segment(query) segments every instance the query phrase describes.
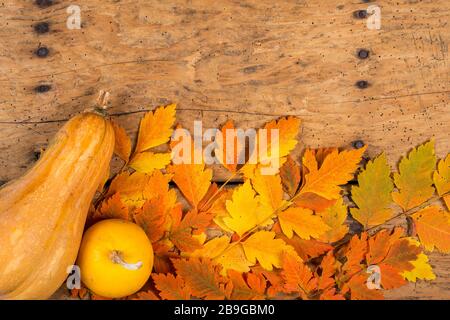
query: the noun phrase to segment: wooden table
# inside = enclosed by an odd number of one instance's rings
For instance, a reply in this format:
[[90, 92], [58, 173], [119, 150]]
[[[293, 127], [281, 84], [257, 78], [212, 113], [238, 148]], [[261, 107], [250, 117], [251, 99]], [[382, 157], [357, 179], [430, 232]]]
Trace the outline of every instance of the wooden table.
[[[178, 122], [190, 129], [195, 119], [202, 119], [204, 127], [216, 127], [231, 118], [241, 127], [258, 127], [269, 120], [284, 115], [296, 115], [304, 121], [297, 155], [305, 147], [341, 146], [349, 147], [352, 141], [362, 140], [369, 145], [368, 153], [371, 157], [385, 150], [392, 165], [412, 147], [431, 138], [435, 138], [438, 157], [444, 156], [450, 149], [450, 82], [449, 78], [450, 4], [448, 0], [416, 0], [376, 1], [381, 11], [381, 29], [370, 29], [366, 23], [375, 16], [366, 16], [369, 1], [348, 0], [298, 1], [249, 0], [245, 1], [207, 1], [81, 0], [76, 2], [80, 9], [81, 29], [68, 29], [67, 24], [70, 14], [66, 11], [72, 1], [54, 0], [22, 1], [4, 0], [0, 4], [0, 180], [7, 181], [19, 176], [35, 161], [38, 151], [45, 146], [64, 121], [92, 104], [99, 89], [108, 89], [112, 94], [110, 114], [134, 136], [143, 112], [162, 104], [178, 102]], [[450, 258], [439, 254], [430, 254], [438, 279], [431, 284], [423, 282], [400, 289], [389, 295], [395, 298], [450, 298]], [[215, 167], [215, 179], [222, 182], [226, 177], [226, 172]]]

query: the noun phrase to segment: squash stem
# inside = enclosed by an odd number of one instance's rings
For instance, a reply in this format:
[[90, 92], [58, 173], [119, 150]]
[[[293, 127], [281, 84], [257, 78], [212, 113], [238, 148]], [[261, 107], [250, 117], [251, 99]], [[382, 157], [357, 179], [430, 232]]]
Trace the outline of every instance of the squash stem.
[[112, 251], [110, 258], [112, 262], [120, 265], [126, 269], [129, 270], [137, 270], [141, 268], [143, 264], [140, 260], [136, 263], [127, 263], [123, 260], [121, 252], [114, 250], [116, 251]]

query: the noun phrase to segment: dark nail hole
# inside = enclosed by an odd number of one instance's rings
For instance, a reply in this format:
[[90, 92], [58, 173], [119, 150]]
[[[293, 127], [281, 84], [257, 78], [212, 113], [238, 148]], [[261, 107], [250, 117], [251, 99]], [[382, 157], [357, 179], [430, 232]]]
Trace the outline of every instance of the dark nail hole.
[[40, 85], [34, 88], [35, 92], [39, 93], [43, 93], [48, 92], [51, 88], [51, 86], [49, 85]]
[[46, 33], [49, 31], [49, 23], [45, 22], [39, 22], [41, 23], [37, 23], [34, 27], [34, 29], [37, 33], [41, 34]]
[[361, 80], [356, 82], [356, 86], [361, 89], [364, 89], [368, 87], [369, 85], [369, 83], [368, 82], [364, 80]]
[[352, 142], [352, 147], [356, 149], [360, 149], [360, 148], [364, 147], [365, 144], [364, 143], [362, 140], [356, 140]]
[[367, 11], [365, 10], [358, 10], [353, 13], [353, 16], [358, 19], [365, 19], [367, 16]]
[[368, 58], [370, 53], [369, 52], [368, 50], [364, 49], [360, 49], [358, 52], [358, 56], [360, 59], [364, 59]]
[[0, 186], [1, 186], [7, 183], [7, 181], [1, 180], [0, 181]]
[[36, 0], [35, 3], [40, 7], [44, 8], [52, 5], [53, 3], [53, 1], [51, 0]]
[[41, 151], [35, 151], [34, 150], [33, 155], [35, 161], [39, 160], [39, 159], [41, 156]]
[[49, 52], [48, 48], [44, 47], [41, 47], [37, 49], [35, 53], [36, 53], [37, 56], [43, 58], [41, 57], [46, 57], [49, 53]]

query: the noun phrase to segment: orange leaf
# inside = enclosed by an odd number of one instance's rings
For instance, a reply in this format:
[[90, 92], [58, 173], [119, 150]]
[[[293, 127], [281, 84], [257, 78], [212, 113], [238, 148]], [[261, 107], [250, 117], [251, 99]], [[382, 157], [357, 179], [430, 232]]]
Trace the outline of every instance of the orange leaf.
[[320, 278], [317, 274], [316, 276], [318, 279], [318, 288], [322, 290], [324, 290], [330, 288], [335, 285], [335, 281], [333, 277], [336, 271], [336, 261], [332, 251], [329, 251], [324, 257], [320, 265], [321, 273]]
[[152, 277], [155, 283], [156, 288], [160, 291], [159, 295], [160, 295], [162, 299], [169, 300], [190, 300], [190, 292], [189, 288], [185, 285], [185, 281], [181, 277], [177, 275], [176, 277], [172, 274], [166, 274], [168, 275], [162, 274], [153, 274]]
[[122, 127], [118, 124], [113, 121], [111, 121], [112, 126], [114, 130], [115, 136], [115, 147], [114, 151], [117, 156], [118, 156], [127, 163], [129, 160], [131, 152], [131, 141], [124, 128]]
[[136, 296], [133, 300], [160, 300], [156, 295], [156, 294], [149, 290], [150, 291], [144, 291], [138, 292]]
[[431, 251], [435, 249], [444, 253], [450, 253], [450, 214], [441, 210], [438, 206], [432, 206], [416, 212], [412, 217], [415, 223], [415, 226], [420, 240], [426, 250]]
[[220, 275], [220, 267], [212, 264], [212, 262], [208, 259], [192, 258], [188, 260], [182, 259], [176, 259], [172, 260], [178, 275], [182, 277], [191, 290], [192, 295], [198, 298], [210, 300], [212, 299], [217, 300], [223, 300], [228, 294], [225, 287], [226, 279]]
[[284, 191], [291, 197], [293, 197], [298, 189], [301, 180], [300, 169], [299, 165], [289, 156], [288, 156], [286, 161], [283, 165], [280, 170], [280, 174], [283, 187]]
[[186, 199], [194, 208], [198, 208], [198, 205], [208, 191], [211, 184], [212, 174], [212, 169], [205, 169], [205, 164], [179, 164], [177, 165], [172, 165], [167, 168], [167, 172], [173, 174], [172, 180], [174, 181]]
[[145, 202], [142, 208], [138, 209], [134, 215], [134, 219], [137, 224], [143, 228], [152, 243], [158, 241], [163, 237], [165, 230], [164, 228], [166, 220], [166, 216], [168, 209], [163, 202], [160, 197], [155, 197]]
[[353, 174], [356, 170], [366, 147], [360, 149], [347, 151], [343, 151], [339, 153], [335, 150], [328, 154], [319, 169], [317, 169], [317, 164], [310, 158], [306, 159], [309, 171], [305, 176], [305, 182], [300, 191], [301, 194], [312, 192], [328, 200], [338, 199], [340, 196], [340, 185], [346, 184], [349, 180], [353, 178]]
[[[215, 155], [221, 164], [231, 172], [236, 172], [238, 164], [239, 157], [243, 157], [241, 162], [245, 162], [245, 141], [239, 141], [237, 133], [232, 120], [228, 120], [222, 127], [220, 132], [222, 139], [219, 138], [219, 131], [216, 137], [215, 141], [217, 145], [215, 151]], [[231, 138], [234, 140], [230, 141], [227, 138]]]
[[201, 247], [200, 243], [197, 239], [192, 236], [192, 232], [201, 233], [210, 224], [212, 219], [212, 215], [205, 213], [198, 213], [194, 211], [189, 211], [183, 218], [179, 223], [175, 223], [170, 233], [169, 238], [174, 244], [175, 246], [183, 252], [191, 252]]
[[350, 291], [352, 300], [380, 300], [384, 299], [383, 294], [379, 290], [373, 289], [369, 289], [367, 286], [367, 281], [368, 275], [362, 274], [357, 274], [350, 279], [345, 285]]
[[172, 127], [175, 121], [176, 104], [172, 104], [164, 107], [159, 107], [153, 112], [147, 112], [141, 121], [135, 153], [139, 153], [168, 142], [173, 130]]
[[450, 154], [448, 154], [445, 159], [439, 161], [438, 166], [438, 170], [434, 172], [433, 176], [433, 180], [437, 190], [439, 196], [444, 196], [442, 195], [447, 194], [447, 195], [443, 197], [447, 207], [450, 211], [450, 194], [448, 194], [450, 191]]
[[122, 202], [120, 193], [116, 193], [108, 199], [103, 201], [100, 210], [95, 211], [93, 218], [94, 220], [99, 219], [121, 219], [128, 220], [130, 219], [129, 214], [128, 207]]
[[257, 275], [252, 273], [247, 273], [245, 280], [243, 274], [234, 270], [229, 270], [228, 275], [232, 282], [233, 286], [233, 290], [231, 295], [231, 299], [240, 300], [264, 300], [265, 298], [266, 281], [261, 274]]
[[294, 256], [285, 253], [283, 259], [281, 275], [285, 282], [284, 287], [289, 292], [298, 292], [303, 299], [308, 299], [312, 291], [314, 291], [317, 287], [317, 279], [313, 277], [312, 273], [308, 266]]
[[351, 238], [345, 250], [345, 255], [346, 261], [342, 268], [345, 273], [352, 275], [362, 270], [362, 266], [361, 264], [366, 255], [368, 250], [367, 233], [365, 232], [360, 235], [361, 236], [355, 235]]

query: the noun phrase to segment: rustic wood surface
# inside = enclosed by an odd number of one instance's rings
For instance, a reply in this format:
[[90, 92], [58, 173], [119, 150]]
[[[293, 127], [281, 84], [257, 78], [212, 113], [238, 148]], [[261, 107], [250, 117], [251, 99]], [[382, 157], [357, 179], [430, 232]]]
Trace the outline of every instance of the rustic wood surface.
[[[33, 1], [4, 0], [0, 5], [0, 181], [7, 181], [19, 176], [35, 161], [37, 151], [43, 148], [66, 119], [91, 105], [100, 89], [108, 89], [112, 94], [110, 114], [134, 136], [142, 113], [159, 105], [174, 102], [178, 103], [178, 120], [183, 125], [191, 128], [194, 120], [203, 120], [204, 127], [216, 127], [231, 117], [239, 127], [258, 127], [269, 120], [285, 115], [296, 115], [304, 121], [297, 155], [306, 146], [350, 146], [352, 141], [360, 139], [369, 144], [368, 155], [372, 156], [385, 150], [392, 165], [413, 146], [435, 137], [437, 154], [442, 157], [450, 150], [450, 89], [448, 47], [450, 39], [450, 2], [446, 0], [412, 0], [376, 1], [381, 9], [381, 30], [368, 30], [365, 19], [356, 19], [353, 13], [371, 4], [361, 0], [285, 1], [260, 0], [236, 1], [208, 1], [80, 0], [82, 29], [70, 30], [66, 27], [68, 0], [40, 1], [41, 7]], [[450, 298], [450, 257], [432, 253], [430, 257], [438, 278], [432, 283], [420, 282], [388, 294], [393, 298]], [[34, 27], [41, 22], [48, 22], [49, 32], [38, 33]], [[366, 59], [358, 59], [358, 49], [368, 49], [371, 55]], [[226, 178], [226, 172], [217, 168], [214, 179], [220, 181]], [[36, 49], [48, 48], [48, 56], [36, 56]], [[369, 87], [362, 89], [354, 84], [365, 79]]]

